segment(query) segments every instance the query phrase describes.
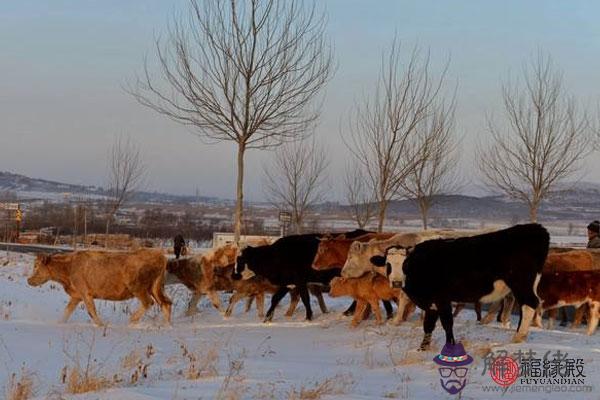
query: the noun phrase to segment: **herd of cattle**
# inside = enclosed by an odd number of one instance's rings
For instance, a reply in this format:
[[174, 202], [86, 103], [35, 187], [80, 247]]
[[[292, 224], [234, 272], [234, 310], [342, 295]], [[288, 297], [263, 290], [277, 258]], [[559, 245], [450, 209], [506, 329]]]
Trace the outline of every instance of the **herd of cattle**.
[[[291, 300], [286, 315], [291, 317], [300, 299], [305, 307], [307, 321], [313, 317], [309, 293], [317, 297], [322, 313], [328, 312], [322, 293], [328, 292], [331, 297], [348, 296], [355, 300], [343, 314], [353, 316], [351, 324], [355, 327], [373, 311], [378, 324], [383, 322], [379, 302], [383, 303], [388, 318], [398, 324], [410, 317], [416, 306], [422, 309], [424, 335], [420, 349], [425, 350], [430, 347], [432, 333], [439, 318], [445, 331], [447, 343], [454, 343], [453, 319], [465, 303], [473, 303], [481, 323], [488, 323], [501, 308], [501, 321], [507, 323], [515, 302], [519, 304], [520, 320], [513, 342], [525, 340], [532, 322], [541, 327], [542, 312], [569, 305], [579, 307], [574, 324], [578, 324], [587, 312], [588, 334], [592, 335], [597, 327], [600, 309], [600, 262], [594, 258], [598, 255], [588, 250], [549, 249], [549, 233], [539, 224], [526, 224], [484, 234], [449, 231], [430, 231], [418, 233], [376, 233], [359, 230], [338, 234], [311, 234], [287, 236], [260, 246], [239, 248], [229, 244], [200, 255], [168, 260], [160, 250], [143, 249], [131, 252], [82, 251], [52, 255], [38, 255], [28, 283], [36, 287], [50, 280], [60, 283], [70, 297], [62, 321], [67, 321], [79, 303], [83, 302], [94, 323], [102, 325], [94, 305], [94, 299], [119, 300], [136, 298], [142, 303], [129, 320], [135, 324], [155, 301], [160, 306], [166, 321], [170, 323], [172, 302], [163, 290], [166, 284], [183, 283], [193, 293], [185, 314], [193, 314], [202, 295], [207, 295], [216, 309], [221, 310], [219, 291], [233, 292], [224, 316], [229, 317], [238, 301], [245, 299], [247, 312], [254, 300], [259, 317], [271, 322], [278, 303], [290, 292]], [[481, 320], [481, 303], [490, 303], [488, 315]], [[272, 294], [270, 308], [264, 313], [264, 294]], [[390, 302], [397, 303], [396, 316]]]

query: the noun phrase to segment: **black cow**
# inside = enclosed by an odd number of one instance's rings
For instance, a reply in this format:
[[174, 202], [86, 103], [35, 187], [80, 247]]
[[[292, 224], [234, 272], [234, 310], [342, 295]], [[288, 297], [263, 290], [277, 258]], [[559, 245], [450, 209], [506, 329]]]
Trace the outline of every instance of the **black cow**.
[[321, 234], [308, 234], [304, 235], [294, 235], [281, 238], [270, 245], [255, 247], [247, 247], [243, 249], [238, 257], [232, 279], [241, 279], [244, 272], [250, 271], [257, 275], [264, 277], [279, 288], [271, 299], [271, 305], [265, 317], [265, 322], [272, 321], [274, 309], [289, 290], [288, 286], [293, 285], [297, 288], [306, 310], [306, 320], [312, 320], [312, 314], [307, 287], [308, 283], [320, 283], [326, 285], [335, 277], [340, 275], [341, 269], [333, 269], [321, 271], [317, 271], [312, 268], [312, 263], [316, 254]]
[[521, 307], [521, 315], [518, 328], [512, 341], [521, 342], [526, 338], [530, 324], [539, 303], [536, 289], [549, 248], [549, 235], [545, 228], [537, 224], [525, 224], [490, 233], [465, 238], [429, 240], [409, 249], [402, 268], [404, 279], [403, 290], [416, 305], [425, 311], [424, 326], [424, 337], [419, 349], [424, 350], [430, 347], [432, 333], [439, 317], [446, 334], [446, 342], [454, 345], [453, 322], [451, 302], [482, 302], [487, 303], [497, 301], [512, 292]]

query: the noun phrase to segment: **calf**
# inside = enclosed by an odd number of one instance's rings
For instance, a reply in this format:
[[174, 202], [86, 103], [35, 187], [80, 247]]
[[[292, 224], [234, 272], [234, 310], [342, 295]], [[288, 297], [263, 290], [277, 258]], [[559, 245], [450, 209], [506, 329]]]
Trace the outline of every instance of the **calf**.
[[[223, 283], [219, 285], [218, 290], [226, 290], [234, 292], [230, 298], [228, 306], [225, 313], [225, 317], [230, 317], [235, 306], [239, 301], [245, 298], [247, 299], [246, 308], [246, 312], [248, 312], [254, 299], [256, 300], [257, 315], [261, 318], [264, 318], [264, 299], [266, 293], [273, 294], [277, 291], [278, 287], [272, 284], [267, 280], [259, 276], [254, 276], [245, 280], [233, 280], [231, 277], [235, 268], [233, 264], [224, 268], [220, 268], [216, 270], [217, 281]], [[328, 313], [322, 294], [322, 289], [320, 285], [308, 284], [309, 290], [318, 300], [322, 313]], [[288, 310], [285, 315], [288, 317], [292, 316], [299, 301], [299, 294], [297, 289], [291, 289], [290, 294], [291, 300]]]
[[549, 233], [539, 224], [525, 224], [486, 234], [455, 239], [439, 239], [426, 241], [417, 245], [408, 254], [403, 264], [404, 282], [403, 290], [417, 306], [425, 311], [424, 326], [424, 337], [420, 347], [423, 351], [430, 346], [432, 333], [439, 318], [446, 333], [446, 343], [454, 344], [453, 321], [451, 302], [494, 302], [500, 300], [511, 291], [521, 307], [521, 319], [513, 341], [520, 342], [526, 338], [532, 318], [539, 304], [536, 290], [549, 247]]
[[71, 253], [48, 255], [39, 254], [35, 261], [33, 273], [28, 279], [28, 284], [32, 286], [39, 286], [50, 280], [57, 282], [63, 286], [70, 299], [65, 309], [62, 322], [67, 322], [79, 303], [83, 301], [90, 316], [96, 325], [100, 326], [104, 323], [98, 316], [94, 303], [94, 299], [112, 300], [126, 300], [135, 297], [140, 301], [141, 307], [130, 317], [130, 323], [135, 323], [139, 321], [149, 307], [156, 301], [161, 307], [165, 319], [170, 325], [171, 307], [171, 300], [165, 295], [163, 291], [167, 259], [160, 251], [143, 249], [131, 252], [78, 251]]
[[[538, 289], [538, 293], [541, 299], [541, 303], [539, 307], [537, 319], [541, 326], [541, 315], [544, 310], [549, 310], [568, 305], [573, 305], [578, 307], [587, 303], [590, 309], [587, 334], [592, 335], [597, 328], [600, 309], [600, 271], [563, 271], [559, 272], [543, 272]], [[549, 328], [552, 328], [552, 318], [549, 321]]]
[[[392, 233], [380, 233], [368, 232], [362, 231], [365, 233], [361, 235], [356, 234], [352, 235], [346, 234], [339, 235], [335, 237], [329, 237], [321, 238], [319, 244], [315, 258], [312, 265], [313, 269], [320, 270], [334, 268], [340, 268], [345, 264], [351, 244], [356, 241], [361, 242], [368, 242], [374, 240], [381, 240], [388, 239], [395, 235]], [[389, 301], [383, 301], [388, 319], [392, 318], [393, 309]], [[350, 306], [343, 314], [350, 315], [354, 313], [356, 308], [356, 300]]]
[[311, 268], [317, 249], [321, 235], [317, 234], [309, 234], [305, 235], [296, 235], [280, 238], [271, 245], [255, 247], [247, 247], [243, 249], [237, 259], [235, 270], [232, 277], [237, 280], [257, 275], [265, 278], [271, 283], [279, 287], [271, 299], [271, 305], [265, 317], [265, 322], [271, 321], [275, 308], [288, 291], [291, 284], [298, 289], [302, 301], [305, 307], [307, 320], [312, 319], [312, 310], [310, 305], [307, 284], [312, 283], [320, 283], [327, 286], [334, 276], [339, 276], [339, 269], [334, 269], [323, 271], [317, 271]]
[[[339, 277], [332, 280], [331, 285], [330, 296], [334, 297], [345, 296], [349, 296], [353, 298], [357, 301], [357, 306], [350, 326], [356, 327], [362, 320], [367, 310], [368, 306], [373, 310], [378, 324], [383, 322], [378, 303], [380, 300], [393, 301], [397, 302], [402, 293], [400, 289], [391, 288], [387, 280], [379, 274], [375, 273], [369, 273], [357, 278], [345, 278]], [[401, 320], [405, 320], [408, 316], [408, 312], [400, 312], [400, 306], [394, 322], [397, 323]]]
[[197, 305], [203, 294], [207, 294], [213, 305], [217, 310], [221, 309], [220, 299], [216, 291], [224, 289], [218, 289], [215, 275], [215, 271], [218, 269], [234, 263], [237, 255], [237, 246], [230, 244], [225, 245], [201, 255], [187, 258], [169, 260], [167, 267], [167, 271], [176, 278], [175, 280], [169, 277], [169, 282], [178, 281], [182, 283], [192, 292], [192, 296], [188, 304], [186, 315], [194, 315], [197, 311]]

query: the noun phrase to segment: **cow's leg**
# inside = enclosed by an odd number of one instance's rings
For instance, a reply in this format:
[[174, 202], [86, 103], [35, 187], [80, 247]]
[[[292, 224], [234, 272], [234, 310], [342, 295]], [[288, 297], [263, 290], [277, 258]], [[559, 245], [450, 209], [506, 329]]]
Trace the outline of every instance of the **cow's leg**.
[[[577, 308], [575, 312], [573, 324], [573, 328], [579, 327], [581, 325], [582, 321], [586, 314], [590, 315], [589, 314], [589, 306], [586, 302], [586, 304], [583, 304]], [[589, 321], [589, 316], [587, 319], [588, 323]]]
[[378, 324], [379, 325], [383, 324], [383, 320], [381, 312], [379, 305], [379, 299], [375, 298], [371, 298], [367, 300], [369, 304], [374, 313], [377, 325]]
[[298, 285], [299, 293], [300, 291], [300, 296], [305, 307], [306, 311], [306, 320], [310, 321], [311, 319], [312, 321], [313, 314], [310, 303], [310, 299], [308, 290], [306, 285]]
[[593, 335], [599, 323], [600, 311], [600, 302], [596, 301], [592, 301], [589, 307], [587, 335]]
[[368, 303], [363, 300], [358, 300], [356, 306], [354, 315], [351, 322], [351, 327], [356, 327], [360, 324], [364, 317], [364, 315], [367, 309], [367, 304]]
[[512, 338], [513, 343], [519, 343], [524, 341], [527, 337], [530, 325], [535, 314], [536, 309], [538, 304], [537, 297], [534, 296], [533, 298], [529, 298], [521, 303], [519, 300], [519, 304], [521, 304], [521, 315], [518, 328], [516, 333]]
[[290, 290], [290, 303], [288, 309], [285, 314], [286, 317], [292, 317], [294, 313], [300, 300], [299, 292], [297, 288], [293, 288], [295, 289]]
[[382, 303], [386, 312], [386, 319], [389, 320], [393, 318], [393, 308], [390, 301], [386, 300], [382, 300]]
[[419, 349], [420, 351], [424, 351], [428, 350], [431, 344], [432, 337], [432, 333], [434, 329], [439, 315], [438, 310], [429, 308], [431, 309], [426, 310], [423, 323], [424, 336]]
[[446, 343], [454, 345], [455, 341], [453, 333], [453, 317], [451, 303], [447, 303], [438, 305], [438, 310], [440, 320], [446, 334]]
[[489, 307], [486, 316], [479, 322], [483, 325], [489, 324], [493, 319], [498, 311], [503, 307], [503, 302], [501, 299], [500, 301], [491, 303], [490, 302]]
[[[554, 322], [557, 317], [557, 313], [561, 312], [560, 311], [560, 310], [564, 310], [564, 307], [563, 307], [559, 309], [552, 309], [548, 311], [548, 318], [547, 329], [551, 330], [552, 329], [554, 328]], [[540, 318], [541, 320], [541, 316], [540, 314]], [[540, 309], [540, 307], [537, 308]], [[544, 326], [539, 326], [542, 327]]]
[[217, 292], [213, 290], [209, 290], [207, 294], [213, 306], [219, 311], [221, 311], [221, 303], [220, 298]]
[[455, 307], [455, 310], [453, 314], [453, 317], [457, 317], [462, 310], [464, 309], [465, 305], [465, 303], [457, 303]]
[[134, 324], [138, 322], [146, 312], [148, 308], [152, 306], [153, 302], [152, 298], [149, 293], [142, 293], [136, 294], [136, 298], [140, 301], [140, 307], [134, 312], [130, 318], [130, 324]]
[[[534, 317], [533, 326], [540, 328], [543, 328], [543, 321], [542, 321], [544, 310], [541, 304], [540, 304], [537, 309]], [[549, 314], [549, 318], [551, 318], [551, 310], [547, 313]]]
[[171, 300], [164, 292], [164, 274], [159, 278], [153, 283], [151, 290], [151, 294], [154, 299], [160, 306], [164, 317], [167, 324], [171, 325], [171, 312], [172, 304]]
[[407, 321], [407, 320], [411, 314], [415, 312], [416, 306], [408, 297], [407, 299], [407, 303], [404, 309], [404, 312], [402, 317], [402, 321]]
[[[501, 301], [502, 305], [502, 310], [500, 314], [499, 312], [500, 317], [500, 321], [504, 328], [510, 328], [510, 320], [515, 302], [516, 301], [514, 295], [509, 294]], [[535, 298], [537, 301], [537, 296]]]
[[198, 291], [194, 291], [193, 293], [192, 291], [192, 296], [188, 304], [187, 311], [186, 309], [185, 315], [187, 316], [191, 316], [197, 313], [197, 306], [202, 296], [202, 293]]
[[568, 325], [568, 318], [567, 311], [566, 307], [561, 307], [559, 311], [560, 317], [561, 319], [560, 326], [565, 327]]
[[64, 311], [62, 320], [61, 321], [62, 323], [66, 323], [69, 319], [79, 303], [81, 302], [81, 298], [71, 297]]
[[246, 301], [245, 308], [245, 312], [247, 313], [250, 311], [253, 301], [255, 297], [255, 295], [252, 295], [248, 296]]
[[83, 297], [83, 301], [90, 316], [94, 322], [97, 326], [102, 326], [104, 325], [102, 321], [99, 317], [96, 310], [94, 302], [94, 300], [91, 296], [87, 295]]
[[226, 317], [230, 317], [237, 302], [244, 297], [244, 296], [245, 295], [238, 291], [235, 291], [229, 300], [229, 303], [224, 315]]
[[344, 317], [345, 316], [348, 316], [353, 315], [356, 309], [357, 303], [357, 302], [355, 299], [348, 308], [348, 309], [343, 312]]
[[482, 307], [481, 302], [478, 301], [474, 303], [474, 309], [476, 313], [476, 317], [478, 322], [480, 322], [482, 318]]
[[256, 294], [256, 303], [257, 313], [258, 317], [262, 319], [265, 316], [264, 309], [265, 292], [263, 291], [262, 291]]
[[314, 287], [316, 288], [313, 288], [313, 293], [317, 299], [320, 309], [323, 314], [327, 314], [328, 310], [322, 294], [322, 290], [318, 287]]
[[397, 300], [397, 312], [392, 322], [396, 325], [399, 325], [401, 321], [406, 320], [404, 319], [405, 315], [405, 309], [407, 305], [410, 301], [407, 295], [403, 292], [401, 292]]
[[286, 285], [278, 289], [273, 295], [271, 299], [271, 304], [269, 309], [267, 312], [264, 322], [268, 322], [272, 321], [274, 312], [275, 309], [283, 297], [287, 294], [289, 290]]

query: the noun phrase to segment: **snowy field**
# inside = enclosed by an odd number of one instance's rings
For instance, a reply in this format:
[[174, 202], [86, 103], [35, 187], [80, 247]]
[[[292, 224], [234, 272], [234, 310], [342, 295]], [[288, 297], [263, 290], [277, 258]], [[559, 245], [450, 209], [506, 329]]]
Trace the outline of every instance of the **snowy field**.
[[[48, 283], [39, 288], [28, 287], [26, 280], [33, 258], [27, 255], [1, 253], [0, 260], [0, 398], [7, 398], [12, 385], [24, 376], [32, 382], [36, 399], [112, 399], [135, 400], [158, 399], [387, 399], [435, 399], [454, 398], [441, 389], [438, 370], [432, 360], [443, 344], [443, 331], [439, 325], [434, 334], [434, 350], [424, 353], [415, 351], [423, 335], [417, 313], [403, 326], [376, 326], [373, 320], [366, 321], [357, 329], [349, 329], [349, 317], [340, 316], [351, 300], [326, 298], [331, 313], [322, 315], [314, 301], [315, 321], [308, 323], [304, 321], [304, 310], [301, 304], [293, 318], [284, 318], [286, 302], [277, 310], [273, 324], [266, 325], [258, 320], [254, 310], [244, 315], [241, 302], [233, 317], [225, 319], [205, 301], [201, 303], [199, 315], [192, 317], [182, 316], [188, 296], [184, 287], [177, 285], [167, 289], [175, 302], [173, 328], [165, 327], [156, 307], [146, 315], [140, 327], [127, 327], [128, 316], [136, 301], [117, 303], [96, 301], [100, 316], [110, 324], [105, 329], [93, 327], [84, 309], [78, 309], [68, 324], [57, 323], [68, 300], [61, 287]], [[516, 345], [509, 343], [513, 332], [495, 324], [484, 327], [477, 325], [472, 310], [464, 310], [455, 323], [455, 333], [475, 360], [468, 373], [468, 383], [461, 394], [463, 399], [511, 398], [520, 399], [600, 399], [600, 331], [589, 338], [581, 328], [574, 331], [563, 328], [551, 331], [533, 328], [527, 343]], [[511, 352], [531, 349], [538, 354], [559, 350], [584, 361], [585, 384], [594, 387], [588, 393], [533, 392], [525, 393], [486, 391], [485, 387], [499, 388], [484, 370], [483, 355], [501, 349]], [[97, 391], [75, 395], [69, 393], [78, 388], [77, 374], [87, 375], [89, 383], [99, 386]]]

